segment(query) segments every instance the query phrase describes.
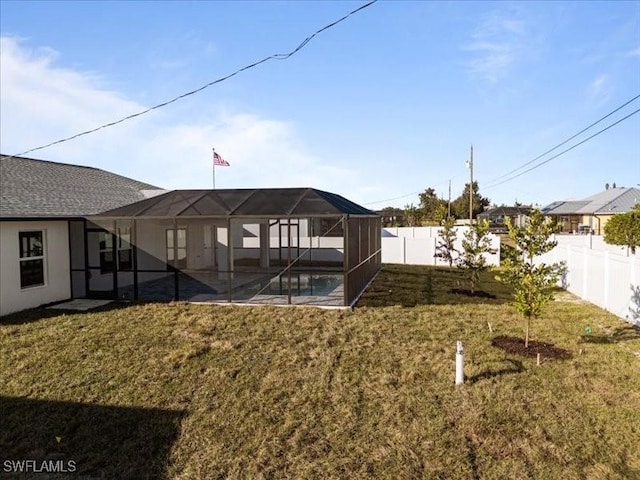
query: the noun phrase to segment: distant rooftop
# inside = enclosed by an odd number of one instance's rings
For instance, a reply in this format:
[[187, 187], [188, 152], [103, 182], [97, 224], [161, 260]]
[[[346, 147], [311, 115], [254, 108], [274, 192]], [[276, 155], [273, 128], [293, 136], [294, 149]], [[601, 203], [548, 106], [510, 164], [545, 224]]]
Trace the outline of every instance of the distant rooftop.
[[483, 218], [491, 216], [503, 215], [504, 216], [529, 215], [533, 207], [527, 206], [499, 206], [487, 210], [479, 214], [478, 216]]
[[159, 187], [96, 168], [28, 158], [0, 155], [0, 218], [76, 217], [94, 214], [138, 201], [163, 192]]
[[543, 213], [552, 215], [567, 214], [601, 214], [622, 213], [631, 211], [636, 204], [640, 203], [640, 189], [631, 187], [615, 187], [591, 196], [579, 201], [559, 201], [551, 203], [542, 209]]

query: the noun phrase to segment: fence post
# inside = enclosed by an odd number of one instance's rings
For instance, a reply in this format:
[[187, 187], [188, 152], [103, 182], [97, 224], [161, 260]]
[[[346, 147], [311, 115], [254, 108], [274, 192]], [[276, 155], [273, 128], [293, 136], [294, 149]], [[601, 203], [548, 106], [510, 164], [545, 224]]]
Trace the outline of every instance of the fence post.
[[582, 257], [583, 265], [583, 274], [582, 289], [582, 293], [581, 298], [586, 299], [587, 298], [588, 276], [588, 270], [589, 272], [588, 263], [588, 256], [589, 250], [585, 247], [583, 247], [583, 259]]
[[[637, 255], [629, 255], [629, 266], [631, 270], [630, 275], [630, 282], [632, 291], [631, 293], [632, 297], [630, 298], [628, 307], [627, 308], [626, 317], [629, 322], [637, 326], [640, 326], [640, 319], [634, 318], [634, 301], [639, 302], [635, 297], [637, 290], [636, 290], [640, 285], [640, 260]], [[635, 306], [640, 310], [640, 303]]]
[[433, 264], [435, 267], [437, 264], [437, 259], [436, 255], [437, 251], [436, 252], [437, 239], [433, 237], [432, 236], [429, 240], [431, 241], [432, 246], [432, 250], [433, 254], [431, 255]]
[[604, 251], [604, 308], [609, 311], [613, 311], [609, 304], [609, 299], [610, 267], [610, 256], [608, 251]]
[[406, 237], [405, 238], [403, 235], [401, 244], [402, 260], [402, 264], [406, 264]]
[[[566, 268], [567, 266], [566, 282], [568, 286], [569, 287], [573, 287], [572, 283], [573, 279], [572, 270], [572, 254], [571, 249], [569, 244], [565, 245], [566, 251]], [[568, 287], [567, 289], [567, 290], [571, 291]]]

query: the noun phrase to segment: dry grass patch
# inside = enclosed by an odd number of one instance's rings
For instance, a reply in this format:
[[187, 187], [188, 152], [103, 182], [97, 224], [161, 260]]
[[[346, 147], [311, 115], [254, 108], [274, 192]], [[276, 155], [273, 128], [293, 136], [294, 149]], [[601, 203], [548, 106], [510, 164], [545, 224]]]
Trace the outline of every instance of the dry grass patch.
[[[511, 355], [490, 345], [496, 335], [521, 336], [521, 323], [509, 304], [509, 292], [488, 278], [480, 286], [497, 297], [487, 300], [448, 293], [460, 279], [446, 269], [386, 267], [355, 311], [324, 311], [311, 308], [233, 307], [178, 304], [133, 305], [92, 313], [55, 315], [40, 319], [32, 312], [22, 324], [14, 316], [0, 325], [0, 451], [5, 458], [61, 458], [77, 460], [79, 472], [95, 477], [208, 479], [223, 478], [640, 478], [640, 458], [636, 444], [640, 434], [640, 360], [632, 353], [640, 348], [640, 333], [618, 319], [588, 304], [554, 301], [545, 317], [532, 325], [534, 339], [551, 342], [573, 354], [571, 359], [535, 365], [535, 360]], [[465, 341], [467, 383], [460, 388], [453, 387], [455, 340]], [[592, 339], [603, 335], [610, 342], [584, 341], [585, 323], [593, 327]], [[63, 436], [59, 446], [52, 437]]]

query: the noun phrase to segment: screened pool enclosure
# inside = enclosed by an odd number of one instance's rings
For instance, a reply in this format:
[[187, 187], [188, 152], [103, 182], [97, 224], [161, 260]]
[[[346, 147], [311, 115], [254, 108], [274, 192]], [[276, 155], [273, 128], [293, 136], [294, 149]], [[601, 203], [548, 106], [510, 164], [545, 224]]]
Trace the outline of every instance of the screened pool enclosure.
[[72, 286], [74, 298], [89, 297], [140, 300], [259, 303], [346, 306], [353, 304], [381, 267], [381, 223], [378, 215], [338, 195], [309, 188], [281, 189], [191, 190], [173, 191], [79, 221], [70, 222]]

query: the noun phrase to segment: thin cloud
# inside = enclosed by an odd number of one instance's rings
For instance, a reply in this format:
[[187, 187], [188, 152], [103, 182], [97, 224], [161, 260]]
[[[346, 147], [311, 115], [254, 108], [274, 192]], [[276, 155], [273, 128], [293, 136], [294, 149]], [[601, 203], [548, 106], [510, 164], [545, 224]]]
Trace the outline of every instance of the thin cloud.
[[[212, 183], [212, 146], [231, 163], [231, 167], [217, 169], [217, 188], [236, 188], [290, 186], [310, 186], [348, 194], [359, 200], [359, 190], [352, 185], [355, 172], [331, 159], [321, 158], [310, 153], [291, 123], [229, 108], [225, 110], [200, 99], [194, 99], [200, 113], [197, 119], [187, 117], [177, 118], [170, 109], [155, 112], [148, 116], [38, 152], [38, 158], [98, 167], [167, 188], [210, 188]], [[10, 154], [63, 137], [144, 108], [142, 104], [101, 86], [104, 82], [94, 74], [72, 70], [58, 65], [59, 56], [55, 52], [28, 49], [16, 38], [2, 37], [0, 115], [1, 153]]]
[[463, 50], [473, 53], [467, 64], [469, 71], [476, 76], [491, 84], [495, 84], [507, 76], [514, 64], [524, 57], [530, 47], [527, 31], [527, 26], [524, 21], [498, 12], [494, 13], [485, 18], [471, 35], [471, 41], [463, 46]]
[[640, 57], [640, 46], [638, 46], [638, 47], [632, 50], [628, 51], [625, 55], [627, 57]]
[[599, 105], [605, 104], [611, 99], [613, 92], [613, 88], [609, 76], [605, 74], [600, 74], [588, 84], [586, 91], [587, 97]]

